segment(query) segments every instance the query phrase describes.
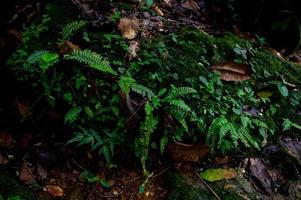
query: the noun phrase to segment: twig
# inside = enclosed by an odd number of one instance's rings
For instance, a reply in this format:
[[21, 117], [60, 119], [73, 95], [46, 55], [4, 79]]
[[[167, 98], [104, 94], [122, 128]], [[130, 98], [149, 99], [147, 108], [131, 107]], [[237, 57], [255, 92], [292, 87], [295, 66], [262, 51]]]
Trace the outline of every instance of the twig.
[[212, 193], [216, 198], [216, 199], [221, 200], [221, 199], [217, 194], [206, 182], [197, 172], [195, 169], [194, 171], [197, 176], [202, 182]]
[[152, 178], [155, 178], [163, 174], [171, 168], [171, 166], [168, 167], [162, 171], [157, 174], [153, 175]]
[[74, 164], [79, 168], [84, 171], [88, 171], [83, 167], [72, 158], [73, 159], [71, 159]]

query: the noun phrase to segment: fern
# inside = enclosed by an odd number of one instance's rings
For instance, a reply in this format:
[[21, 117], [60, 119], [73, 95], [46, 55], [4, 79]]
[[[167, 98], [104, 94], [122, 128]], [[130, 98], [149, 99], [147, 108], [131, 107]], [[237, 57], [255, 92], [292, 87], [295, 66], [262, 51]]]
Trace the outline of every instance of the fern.
[[194, 89], [189, 87], [176, 87], [172, 86], [172, 88], [167, 97], [167, 99], [172, 99], [180, 97], [184, 97], [190, 94], [196, 93], [198, 92]]
[[238, 134], [237, 128], [235, 125], [224, 116], [222, 115], [221, 117], [215, 118], [208, 130], [207, 139], [207, 143], [213, 146], [215, 146], [215, 141], [217, 137], [219, 138], [218, 145], [219, 148], [221, 148], [221, 146], [225, 137], [228, 135], [229, 135], [231, 139], [234, 146], [238, 146], [239, 132]]
[[35, 51], [30, 55], [29, 56], [27, 59], [28, 64], [29, 63], [32, 64], [39, 62], [42, 56], [48, 53], [50, 53], [50, 51], [46, 50], [39, 50]]
[[141, 124], [140, 129], [140, 135], [138, 139], [138, 144], [136, 148], [136, 151], [141, 160], [141, 162], [145, 176], [146, 175], [150, 174], [149, 173], [146, 166], [146, 162], [148, 157], [150, 143], [152, 134], [155, 130], [158, 124], [158, 120], [154, 117], [153, 113], [153, 109], [150, 103], [148, 101], [145, 106], [145, 114], [146, 114], [144, 122]]
[[112, 162], [111, 161], [111, 158], [113, 154], [113, 150], [109, 148], [106, 139], [101, 137], [97, 131], [90, 129], [86, 129], [80, 128], [81, 130], [81, 132], [75, 132], [72, 139], [71, 139], [65, 144], [67, 145], [77, 143], [77, 147], [85, 145], [89, 145], [92, 151], [94, 151], [98, 150], [99, 155], [101, 155], [102, 154], [107, 162], [108, 163]]
[[298, 124], [293, 122], [286, 118], [285, 120], [284, 118], [283, 125], [283, 131], [287, 131], [291, 129], [291, 128], [295, 128], [299, 130], [301, 130], [301, 126]]
[[140, 84], [134, 83], [133, 82], [130, 86], [133, 91], [143, 96], [148, 98], [149, 99], [153, 98], [155, 95], [153, 91], [145, 86]]
[[75, 49], [77, 50], [72, 50], [74, 51], [67, 55], [65, 55], [65, 59], [70, 60], [74, 60], [84, 64], [86, 64], [92, 68], [96, 69], [103, 72], [109, 73], [115, 75], [117, 74], [110, 66], [109, 62], [107, 60], [97, 53], [87, 49], [85, 50], [81, 50]]
[[61, 40], [63, 41], [68, 40], [77, 32], [86, 25], [86, 22], [84, 21], [75, 21], [73, 22], [72, 22], [63, 27], [63, 28], [60, 34], [62, 39]]
[[[223, 115], [214, 119], [208, 130], [207, 139], [207, 143], [214, 147], [216, 146], [216, 139], [218, 138], [217, 148], [222, 149], [227, 149], [223, 146], [226, 140], [228, 143], [228, 139], [232, 139], [230, 141], [233, 147], [238, 147], [239, 143], [248, 148], [253, 147], [258, 149], [262, 146], [266, 144], [266, 139], [267, 137], [266, 130], [268, 130], [268, 127], [266, 123], [260, 119], [256, 118], [251, 119], [246, 116], [241, 116], [240, 118], [236, 117], [231, 118], [231, 120], [228, 119]], [[258, 142], [259, 138], [250, 134], [254, 129], [258, 129], [263, 139], [260, 146]]]

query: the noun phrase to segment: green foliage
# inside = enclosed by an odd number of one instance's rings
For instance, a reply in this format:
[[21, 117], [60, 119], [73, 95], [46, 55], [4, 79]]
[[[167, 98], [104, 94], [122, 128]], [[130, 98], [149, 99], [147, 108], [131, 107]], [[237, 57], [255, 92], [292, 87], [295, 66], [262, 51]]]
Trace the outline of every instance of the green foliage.
[[98, 151], [98, 155], [103, 155], [107, 163], [111, 163], [111, 159], [114, 153], [114, 148], [117, 143], [118, 145], [118, 136], [116, 135], [105, 132], [106, 136], [102, 137], [99, 133], [92, 129], [88, 130], [86, 129], [80, 128], [81, 132], [75, 132], [73, 138], [68, 141], [67, 144], [70, 144], [77, 143], [77, 147], [85, 145], [89, 145], [92, 151]]
[[70, 40], [70, 38], [74, 35], [87, 24], [86, 23], [85, 21], [74, 21], [70, 23], [66, 25], [65, 25], [60, 33], [61, 37], [61, 41]]
[[283, 124], [283, 131], [287, 131], [291, 129], [291, 128], [295, 128], [299, 130], [301, 130], [301, 126], [298, 124], [293, 122], [288, 119], [284, 119]]
[[110, 73], [114, 75], [117, 73], [110, 67], [110, 66], [109, 62], [104, 58], [100, 55], [90, 50], [86, 49], [87, 50], [74, 50], [69, 54], [64, 56], [65, 59], [70, 60], [74, 60], [87, 65], [90, 67], [100, 71]]
[[[240, 118], [234, 117], [229, 119], [225, 116], [220, 116], [215, 118], [210, 126], [208, 130], [207, 139], [207, 143], [214, 147], [216, 146], [224, 152], [231, 150], [238, 147], [240, 142], [244, 147], [254, 147], [258, 149], [266, 144], [267, 135], [268, 127], [266, 123], [262, 120], [258, 118], [251, 118], [247, 116], [241, 116]], [[257, 130], [259, 134], [250, 134], [255, 130]], [[270, 130], [271, 134], [274, 132]], [[261, 137], [255, 136], [260, 135]], [[240, 121], [237, 120], [240, 119]]]
[[[75, 144], [97, 152], [109, 163], [114, 155], [114, 149], [116, 145], [122, 147], [120, 153], [128, 153], [127, 149], [133, 149], [138, 158], [141, 162], [145, 175], [150, 176], [150, 161], [164, 152], [166, 144], [173, 140], [190, 143], [198, 143], [206, 140], [211, 146], [213, 152], [226, 152], [248, 148], [259, 149], [266, 144], [272, 134], [281, 132], [283, 119], [292, 119], [291, 113], [298, 113], [301, 96], [299, 90], [290, 90], [286, 88], [287, 83], [300, 84], [301, 77], [297, 77], [300, 71], [294, 64], [283, 60], [266, 50], [262, 49], [262, 44], [255, 40], [247, 41], [230, 33], [226, 34], [222, 37], [214, 37], [201, 31], [182, 28], [176, 33], [155, 36], [151, 41], [141, 41], [137, 58], [130, 61], [124, 59], [127, 54], [129, 43], [119, 34], [93, 32], [98, 30], [89, 30], [84, 33], [83, 42], [80, 38], [75, 42], [86, 50], [75, 50], [59, 59], [55, 46], [47, 46], [48, 50], [37, 51], [37, 46], [30, 47], [30, 43], [38, 43], [39, 39], [32, 34], [10, 59], [10, 69], [16, 73], [17, 78], [32, 86], [39, 99], [45, 100], [54, 107], [64, 101], [65, 123], [76, 131], [67, 144]], [[225, 84], [218, 75], [209, 69], [214, 64], [225, 62], [231, 60], [251, 66], [252, 75], [249, 81]], [[58, 42], [68, 39], [84, 26], [84, 23], [75, 22], [67, 25], [56, 38], [60, 38]], [[262, 91], [268, 91], [272, 96], [265, 98], [258, 98], [256, 94]], [[47, 38], [46, 24], [42, 22], [43, 32], [38, 33]], [[297, 126], [285, 121], [284, 128], [293, 127], [298, 130]], [[300, 122], [298, 117], [296, 124]]]
[[108, 182], [104, 179], [100, 178], [98, 175], [94, 175], [94, 174], [88, 171], [83, 171], [80, 175], [81, 178], [85, 179], [88, 183], [93, 184], [99, 184], [103, 187], [108, 188], [110, 188], [110, 186]]
[[52, 66], [59, 61], [59, 55], [56, 53], [52, 53], [48, 51], [44, 50], [39, 50], [41, 51], [36, 51], [30, 55], [27, 59], [27, 61], [29, 64], [33, 64], [38, 63], [40, 68], [44, 71], [45, 71], [50, 67]]
[[145, 105], [145, 114], [146, 114], [145, 118], [140, 127], [140, 135], [138, 139], [137, 138], [136, 154], [140, 157], [143, 169], [145, 175], [148, 175], [149, 173], [147, 170], [146, 165], [147, 157], [148, 159], [149, 148], [151, 140], [152, 133], [154, 132], [157, 127], [158, 123], [158, 119], [154, 117], [153, 113], [153, 109], [154, 109], [150, 103], [148, 101]]

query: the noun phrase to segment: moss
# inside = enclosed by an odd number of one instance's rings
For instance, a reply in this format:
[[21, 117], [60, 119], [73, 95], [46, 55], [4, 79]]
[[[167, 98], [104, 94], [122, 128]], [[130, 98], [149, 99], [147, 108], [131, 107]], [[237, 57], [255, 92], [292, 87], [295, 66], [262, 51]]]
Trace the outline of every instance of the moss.
[[28, 189], [29, 188], [24, 185], [23, 185], [16, 180], [16, 178], [11, 175], [7, 172], [0, 172], [0, 193], [4, 195], [5, 197], [14, 196], [18, 196], [18, 195], [23, 198], [21, 199], [27, 200], [31, 200], [35, 199], [33, 192]]
[[264, 50], [257, 52], [254, 58], [254, 64], [255, 62], [254, 68], [256, 72], [256, 76], [258, 77], [260, 76], [265, 77], [264, 73], [265, 74], [270, 74], [267, 78], [274, 78], [274, 79], [281, 76], [288, 82], [299, 85], [301, 82], [301, 67], [287, 61], [278, 57], [273, 53], [267, 50]]
[[[188, 182], [185, 177], [184, 177], [180, 174], [174, 171], [169, 171], [171, 172], [168, 172], [165, 179], [167, 187], [170, 192], [167, 199], [170, 200], [193, 200], [197, 199], [202, 200], [202, 199], [207, 200], [212, 200], [216, 199], [212, 193], [210, 193], [206, 187], [201, 186], [197, 183], [188, 183]], [[211, 185], [211, 186], [216, 193], [225, 200], [234, 200], [232, 199], [238, 200], [243, 199], [234, 192], [226, 191], [223, 188], [223, 183], [221, 184], [217, 184]], [[196, 180], [194, 180], [189, 181], [192, 182]]]

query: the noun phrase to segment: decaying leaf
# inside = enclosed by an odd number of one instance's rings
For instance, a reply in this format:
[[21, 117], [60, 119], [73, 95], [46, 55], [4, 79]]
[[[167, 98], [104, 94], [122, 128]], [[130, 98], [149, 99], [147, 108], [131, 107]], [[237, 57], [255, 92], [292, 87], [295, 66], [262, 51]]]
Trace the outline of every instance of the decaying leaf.
[[59, 52], [62, 54], [67, 54], [73, 51], [73, 50], [80, 49], [78, 45], [76, 45], [71, 42], [67, 40], [62, 43], [58, 45]]
[[180, 162], [182, 161], [191, 162], [198, 162], [202, 160], [208, 156], [210, 151], [209, 146], [205, 144], [197, 144], [187, 145], [179, 143], [169, 143], [166, 145], [166, 149], [169, 156], [170, 156], [172, 160]]
[[160, 16], [164, 16], [164, 14], [160, 8], [156, 5], [154, 6], [151, 7], [151, 8], [154, 12]]
[[130, 40], [134, 39], [138, 34], [139, 30], [139, 20], [135, 17], [131, 17], [133, 18], [124, 18], [120, 19], [119, 23], [118, 24], [118, 28], [122, 35], [124, 37]]
[[46, 185], [45, 188], [46, 191], [52, 195], [58, 197], [60, 197], [64, 195], [64, 192], [62, 188], [58, 186], [52, 185]]
[[201, 14], [198, 12], [200, 9], [200, 8], [197, 3], [193, 0], [186, 0], [183, 4], [182, 2], [182, 7], [183, 7], [189, 10], [196, 12], [197, 14]]
[[261, 92], [257, 92], [256, 95], [259, 97], [264, 99], [267, 98], [271, 97], [273, 94], [272, 92], [268, 91], [259, 91]]
[[236, 177], [237, 175], [236, 171], [232, 170], [230, 170], [219, 168], [215, 168], [217, 169], [208, 169], [200, 173], [200, 176], [204, 179], [211, 182], [218, 181], [225, 179], [232, 179]]
[[27, 161], [23, 161], [22, 165], [21, 166], [20, 174], [19, 175], [19, 179], [26, 184], [30, 185], [36, 182], [36, 176], [34, 175], [32, 166]]
[[[251, 180], [255, 188], [261, 192], [265, 192], [269, 194], [273, 193], [272, 192], [272, 183], [271, 178], [268, 171], [261, 158], [250, 158], [249, 163], [250, 161], [250, 166], [249, 168], [251, 177], [252, 179], [253, 177], [253, 181]], [[255, 178], [255, 182], [254, 180]]]
[[137, 57], [137, 53], [139, 50], [140, 46], [139, 42], [135, 41], [131, 41], [130, 44], [130, 45], [128, 49], [128, 54], [129, 60], [132, 60]]
[[212, 70], [220, 73], [221, 77], [222, 80], [227, 81], [241, 81], [248, 80], [250, 77], [250, 71], [248, 66], [243, 64], [239, 64], [231, 62], [227, 63], [223, 63], [215, 65], [211, 67]]
[[7, 158], [0, 152], [0, 166], [3, 165], [7, 164], [8, 162]]
[[14, 139], [13, 139], [11, 134], [4, 132], [0, 132], [0, 147], [11, 148], [12, 148], [15, 142]]
[[23, 119], [26, 119], [31, 116], [32, 113], [31, 112], [27, 101], [22, 102], [18, 101], [17, 103], [17, 107], [19, 112]]

